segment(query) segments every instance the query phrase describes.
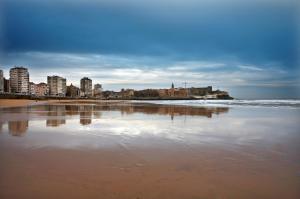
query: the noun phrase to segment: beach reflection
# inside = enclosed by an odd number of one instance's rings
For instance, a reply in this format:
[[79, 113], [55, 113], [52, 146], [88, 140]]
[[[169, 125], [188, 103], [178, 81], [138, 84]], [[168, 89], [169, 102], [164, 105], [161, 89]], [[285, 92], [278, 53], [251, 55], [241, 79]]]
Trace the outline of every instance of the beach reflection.
[[80, 124], [83, 125], [88, 125], [92, 123], [92, 116], [93, 110], [93, 106], [80, 106]]
[[[123, 116], [139, 113], [147, 115], [159, 115], [168, 116], [172, 121], [177, 116], [197, 116], [211, 118], [215, 115], [226, 113], [229, 111], [229, 108], [215, 107], [198, 107], [198, 108], [183, 106], [154, 105], [148, 105], [118, 105], [110, 106], [88, 105], [49, 105], [15, 108], [7, 108], [2, 111], [1, 118], [2, 122], [0, 128], [6, 122], [8, 121], [9, 133], [14, 136], [21, 136], [25, 134], [28, 129], [29, 120], [46, 120], [46, 127], [58, 127], [67, 123], [67, 119], [72, 120], [78, 116], [79, 116], [79, 123], [84, 126], [92, 124], [93, 119], [100, 119], [103, 112], [113, 111], [114, 112], [119, 112]], [[10, 116], [12, 112], [14, 117], [5, 117], [6, 113]]]
[[13, 136], [21, 136], [25, 134], [28, 128], [28, 122], [29, 124], [28, 120], [24, 120], [26, 121], [9, 121], [8, 123], [9, 133]]
[[46, 126], [56, 127], [66, 123], [65, 117], [66, 113], [66, 109], [65, 106], [49, 106], [45, 107], [45, 112], [46, 110], [49, 119], [47, 119], [46, 124]]

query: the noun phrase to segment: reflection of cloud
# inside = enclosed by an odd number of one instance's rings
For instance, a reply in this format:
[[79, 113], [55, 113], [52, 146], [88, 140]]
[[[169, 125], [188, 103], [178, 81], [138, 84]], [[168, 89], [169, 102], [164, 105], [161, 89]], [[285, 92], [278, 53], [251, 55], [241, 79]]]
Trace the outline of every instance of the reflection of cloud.
[[[79, 123], [82, 125], [91, 125], [93, 120], [96, 121], [100, 119], [104, 122], [102, 119], [103, 112], [119, 112], [122, 116], [134, 114], [155, 115], [163, 115], [168, 116], [172, 119], [182, 116], [203, 116], [209, 118], [211, 118], [213, 114], [217, 114], [224, 113], [228, 112], [229, 108], [213, 107], [208, 108], [204, 107], [173, 106], [175, 105], [157, 105], [145, 104], [141, 106], [141, 104], [131, 104], [123, 105], [125, 104], [105, 105], [101, 104], [96, 106], [93, 101], [93, 104], [71, 105], [73, 104], [59, 105], [33, 106], [29, 108], [16, 108], [11, 110], [23, 113], [24, 110], [26, 114], [17, 114], [21, 117], [13, 117], [15, 118], [24, 119], [28, 119], [32, 118], [37, 119], [46, 119], [46, 127], [61, 127], [62, 124], [66, 124], [66, 121], [74, 117], [79, 116]], [[9, 121], [9, 130], [12, 135], [21, 135], [27, 131], [28, 125], [28, 120], [20, 121]], [[151, 127], [145, 124], [146, 128], [150, 129]], [[131, 131], [135, 131], [133, 126]], [[116, 129], [121, 128], [116, 126]]]
[[[22, 135], [27, 131], [31, 131], [30, 136], [26, 137], [26, 140], [22, 140], [24, 145], [31, 145], [61, 147], [75, 147], [82, 146], [91, 148], [108, 147], [132, 146], [147, 147], [157, 147], [157, 145], [174, 144], [183, 144], [187, 146], [200, 145], [206, 145], [210, 146], [214, 145], [229, 146], [230, 148], [242, 145], [254, 145], [263, 141], [271, 142], [290, 133], [295, 135], [299, 129], [298, 120], [298, 109], [272, 108], [241, 108], [235, 107], [227, 114], [221, 114], [214, 117], [210, 118], [210, 114], [226, 113], [231, 109], [223, 108], [196, 108], [175, 106], [157, 105], [147, 105], [139, 104], [135, 106], [127, 106], [124, 104], [119, 106], [113, 105], [102, 106], [84, 105], [78, 105], [79, 109], [74, 105], [60, 105], [47, 109], [42, 109], [41, 106], [32, 107], [28, 112], [27, 117], [22, 121], [9, 121], [8, 125], [11, 135]], [[65, 125], [60, 125], [55, 128], [45, 128], [45, 120], [50, 118], [54, 120], [63, 118], [67, 121]], [[102, 114], [100, 119], [96, 119], [92, 117], [95, 111]], [[74, 110], [72, 114], [66, 114], [62, 117], [63, 110], [68, 110], [67, 113]], [[175, 116], [173, 121], [169, 120], [171, 116]], [[7, 118], [5, 114], [10, 114], [6, 112], [1, 116]], [[29, 127], [26, 118], [31, 121]], [[47, 114], [51, 111], [51, 117]], [[60, 113], [52, 113], [56, 111]]]
[[[224, 146], [233, 149], [240, 146], [255, 145], [267, 140], [269, 143], [275, 141], [280, 141], [282, 137], [286, 135], [286, 132], [297, 133], [297, 118], [292, 118], [291, 115], [285, 115], [290, 112], [281, 113], [286, 116], [287, 120], [282, 120], [281, 116], [271, 115], [279, 109], [272, 110], [270, 114], [265, 113], [263, 108], [261, 111], [257, 110], [261, 116], [256, 115], [250, 116], [252, 113], [243, 116], [241, 113], [235, 112], [235, 114], [221, 116], [210, 119], [193, 116], [186, 117], [178, 116], [174, 121], [170, 121], [169, 118], [162, 115], [152, 115], [139, 113], [122, 115], [117, 110], [107, 111], [103, 111], [103, 115], [101, 119], [95, 119], [92, 124], [85, 126], [80, 125], [77, 119], [70, 119], [67, 124], [54, 129], [47, 129], [46, 132], [49, 132], [49, 136], [45, 139], [40, 138], [39, 145], [73, 148], [84, 146], [89, 148], [114, 147], [129, 147], [134, 146], [151, 148], [165, 145], [165, 143], [172, 144], [183, 144], [186, 146], [197, 146], [201, 145], [214, 146]], [[44, 124], [37, 120], [32, 130], [38, 134], [45, 131]]]

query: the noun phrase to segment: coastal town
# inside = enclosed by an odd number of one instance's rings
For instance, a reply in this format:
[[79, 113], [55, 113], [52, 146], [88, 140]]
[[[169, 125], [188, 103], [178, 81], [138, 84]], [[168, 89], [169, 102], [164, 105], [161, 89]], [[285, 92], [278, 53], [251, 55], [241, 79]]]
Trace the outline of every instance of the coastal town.
[[47, 76], [47, 83], [43, 82], [37, 83], [31, 82], [28, 68], [15, 66], [9, 70], [9, 78], [4, 77], [3, 70], [0, 69], [0, 98], [15, 98], [45, 99], [49, 98], [66, 99], [108, 99], [132, 99], [136, 100], [140, 99], [144, 100], [151, 99], [233, 99], [227, 91], [213, 90], [212, 86], [202, 87], [175, 87], [174, 83], [171, 83], [170, 88], [152, 89], [135, 90], [128, 88], [123, 88], [119, 91], [104, 90], [101, 84], [97, 82], [93, 85], [92, 79], [87, 77], [80, 78], [80, 88], [71, 83], [67, 86], [67, 79], [56, 75], [51, 76]]

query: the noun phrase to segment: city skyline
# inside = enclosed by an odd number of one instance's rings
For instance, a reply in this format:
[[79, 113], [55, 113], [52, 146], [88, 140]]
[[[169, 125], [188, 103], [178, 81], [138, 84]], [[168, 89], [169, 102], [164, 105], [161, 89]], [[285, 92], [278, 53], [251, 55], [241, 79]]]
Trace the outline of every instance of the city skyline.
[[80, 80], [80, 87], [76, 87], [71, 83], [67, 86], [67, 79], [56, 75], [47, 76], [47, 83], [43, 82], [38, 83], [30, 81], [30, 74], [27, 68], [23, 66], [16, 66], [10, 69], [8, 78], [3, 77], [3, 72], [0, 68], [0, 94], [16, 96], [22, 95], [25, 97], [44, 97], [79, 98], [115, 99], [233, 99], [227, 91], [218, 90], [213, 90], [212, 86], [200, 87], [187, 87], [186, 81], [184, 87], [175, 87], [173, 81], [170, 88], [160, 88], [156, 89], [150, 88], [145, 88], [141, 90], [137, 90], [130, 88], [123, 88], [119, 91], [102, 90], [102, 84], [96, 83], [93, 86], [92, 79], [83, 76]]
[[184, 87], [183, 82], [199, 87], [211, 85], [215, 88], [228, 91], [236, 98], [249, 99], [300, 98], [300, 85], [298, 24], [299, 13], [296, 0], [266, 0], [246, 2], [239, 0], [207, 1], [200, 1], [188, 0], [184, 2], [166, 0], [160, 1], [112, 0], [72, 1], [68, 0], [56, 1], [15, 0], [11, 1], [5, 0], [0, 3], [3, 22], [0, 26], [0, 30], [4, 30], [0, 36], [0, 68], [4, 70], [4, 75], [8, 77], [8, 70], [15, 65], [27, 67], [31, 72], [31, 79], [35, 82], [46, 82], [46, 75], [57, 75], [67, 78], [67, 84], [71, 83], [79, 87], [81, 78], [86, 76], [97, 82], [101, 83], [107, 90], [119, 90], [123, 88], [143, 89], [148, 88], [169, 88], [170, 82], [174, 82], [177, 87]]
[[[91, 90], [94, 86], [99, 87], [99, 85], [102, 90], [102, 84], [98, 82], [94, 83], [92, 83], [92, 79], [91, 79], [88, 77], [84, 76], [80, 77], [80, 79], [73, 82], [72, 82], [62, 75], [62, 76], [53, 73], [50, 75], [45, 74], [45, 80], [38, 81], [34, 81], [31, 79], [35, 79], [34, 77], [30, 76], [30, 79], [28, 76], [28, 84], [32, 83], [37, 84], [47, 84], [49, 77], [54, 77], [61, 78], [65, 79], [66, 83], [66, 86], [74, 86], [80, 88], [85, 87], [82, 84], [82, 80], [84, 80], [86, 79], [91, 81], [89, 86]], [[178, 88], [188, 88], [187, 84], [190, 87], [195, 87], [195, 85], [190, 85], [192, 84], [188, 83], [185, 81], [175, 85], [174, 82], [168, 82], [168, 84], [166, 87], [150, 88], [143, 87], [143, 89], [159, 89], [170, 88], [170, 87], [174, 88], [174, 86]], [[9, 80], [10, 80], [10, 72], [12, 69], [19, 68], [24, 69], [29, 72], [30, 71], [28, 67], [24, 66], [14, 66], [10, 68], [9, 67], [7, 74], [9, 75], [5, 75], [5, 70], [4, 70], [0, 68], [0, 70], [2, 73], [4, 79]], [[123, 87], [122, 88], [113, 90], [114, 91], [120, 91], [123, 89], [133, 89], [135, 88]], [[30, 89], [30, 85], [28, 85], [28, 92]], [[75, 83], [78, 82], [80, 83]], [[82, 89], [85, 90], [84, 88]]]

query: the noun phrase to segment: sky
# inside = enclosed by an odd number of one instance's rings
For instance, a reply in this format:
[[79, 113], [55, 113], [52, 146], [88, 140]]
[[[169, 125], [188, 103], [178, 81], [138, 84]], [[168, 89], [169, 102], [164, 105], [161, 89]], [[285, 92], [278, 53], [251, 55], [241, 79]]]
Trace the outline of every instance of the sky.
[[300, 98], [300, 6], [296, 0], [139, 0], [0, 0], [0, 69], [4, 70], [4, 75], [8, 77], [9, 69], [14, 66], [23, 66], [28, 68], [30, 73], [30, 80], [34, 82], [46, 82], [47, 75], [59, 75], [67, 78], [67, 84], [73, 84], [79, 86], [80, 79], [86, 76], [92, 79], [94, 83], [101, 83], [105, 90], [119, 90], [123, 88], [143, 89], [148, 88], [169, 88], [172, 82], [178, 87], [184, 87], [184, 81], [190, 87], [201, 87], [212, 85], [214, 89], [227, 90], [234, 97], [244, 99]]

